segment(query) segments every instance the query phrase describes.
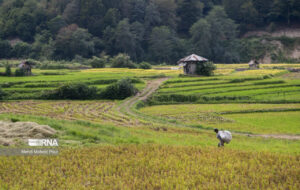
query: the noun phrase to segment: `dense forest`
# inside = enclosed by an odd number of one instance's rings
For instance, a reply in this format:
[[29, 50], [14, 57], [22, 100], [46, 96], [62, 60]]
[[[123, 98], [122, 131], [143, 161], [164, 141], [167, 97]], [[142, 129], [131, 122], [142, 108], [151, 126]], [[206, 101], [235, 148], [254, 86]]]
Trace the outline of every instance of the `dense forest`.
[[258, 54], [262, 44], [257, 45], [253, 40], [240, 38], [245, 32], [261, 28], [272, 30], [278, 26], [289, 26], [300, 21], [300, 0], [0, 0], [0, 58], [28, 58], [39, 59], [68, 60], [106, 55], [113, 56], [119, 53], [126, 53], [135, 61], [148, 61], [154, 63], [169, 63], [174, 64], [180, 58], [190, 53], [196, 53], [216, 62], [226, 62], [224, 63], [247, 61]]

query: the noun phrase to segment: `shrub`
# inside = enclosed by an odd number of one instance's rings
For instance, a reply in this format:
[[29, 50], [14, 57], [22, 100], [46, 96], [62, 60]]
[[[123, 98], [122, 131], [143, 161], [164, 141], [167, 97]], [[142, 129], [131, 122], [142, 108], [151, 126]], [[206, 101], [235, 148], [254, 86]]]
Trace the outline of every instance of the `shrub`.
[[19, 68], [15, 70], [15, 76], [25, 76], [25, 70], [21, 68]]
[[88, 60], [88, 64], [92, 66], [94, 68], [104, 68], [106, 63], [106, 59], [102, 58], [99, 58], [95, 56], [94, 55], [92, 59]]
[[101, 93], [101, 97], [107, 99], [124, 99], [131, 96], [136, 94], [138, 90], [134, 87], [131, 80], [129, 79], [121, 79], [121, 80], [106, 87]]
[[146, 62], [142, 62], [139, 64], [139, 68], [142, 69], [151, 69], [152, 68], [151, 64], [150, 64]]
[[50, 99], [92, 99], [97, 97], [97, 88], [95, 87], [90, 87], [87, 85], [83, 83], [68, 83], [70, 84], [65, 84], [57, 89], [53, 91], [49, 92], [46, 92], [44, 95], [45, 98]]
[[0, 100], [2, 100], [5, 95], [5, 94], [1, 87], [0, 88]]
[[11, 66], [12, 65], [6, 64], [5, 67], [5, 75], [7, 76], [11, 76], [12, 75]]
[[217, 68], [216, 67], [212, 62], [204, 62], [206, 63], [198, 64], [197, 63], [197, 68], [196, 73], [199, 75], [209, 76], [213, 75], [213, 71]]
[[113, 57], [111, 62], [112, 64], [111, 68], [137, 68], [137, 65], [135, 64], [131, 61], [129, 56], [125, 54], [118, 54], [117, 56]]

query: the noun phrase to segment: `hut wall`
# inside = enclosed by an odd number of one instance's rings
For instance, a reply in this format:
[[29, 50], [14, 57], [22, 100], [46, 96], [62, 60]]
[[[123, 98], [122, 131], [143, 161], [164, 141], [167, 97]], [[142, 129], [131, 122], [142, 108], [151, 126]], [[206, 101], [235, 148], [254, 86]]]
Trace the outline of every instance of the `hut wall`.
[[195, 63], [188, 63], [184, 68], [184, 73], [187, 74], [196, 74], [197, 64]]

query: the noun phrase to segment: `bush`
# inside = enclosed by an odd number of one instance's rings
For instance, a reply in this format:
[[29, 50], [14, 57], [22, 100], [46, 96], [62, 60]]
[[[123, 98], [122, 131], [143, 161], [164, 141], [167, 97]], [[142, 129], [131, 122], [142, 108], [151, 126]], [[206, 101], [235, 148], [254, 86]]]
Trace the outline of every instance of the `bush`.
[[0, 88], [0, 100], [2, 100], [5, 95], [5, 94], [1, 87]]
[[131, 61], [129, 56], [125, 54], [118, 54], [117, 56], [113, 57], [111, 62], [112, 64], [111, 68], [137, 68], [137, 65], [135, 64]]
[[25, 76], [25, 70], [21, 68], [19, 68], [15, 70], [15, 76]]
[[102, 58], [99, 58], [95, 56], [94, 55], [92, 59], [88, 60], [88, 64], [92, 66], [94, 68], [104, 68], [106, 63], [106, 59]]
[[131, 96], [136, 94], [138, 90], [134, 87], [131, 80], [129, 79], [122, 79], [117, 82], [110, 85], [105, 88], [101, 93], [101, 97], [105, 99], [124, 99]]
[[209, 76], [213, 75], [213, 71], [217, 68], [216, 67], [212, 62], [204, 62], [206, 63], [198, 64], [197, 63], [197, 68], [196, 73], [199, 75]]
[[151, 69], [152, 68], [151, 64], [150, 64], [146, 62], [142, 62], [139, 64], [139, 68], [142, 69]]
[[68, 83], [70, 84], [65, 84], [57, 89], [48, 93], [50, 92], [46, 92], [44, 95], [45, 98], [50, 99], [92, 99], [97, 97], [97, 88], [95, 87], [90, 87], [87, 85], [83, 83]]
[[12, 65], [6, 64], [5, 67], [5, 75], [7, 76], [11, 76], [12, 75], [11, 66]]

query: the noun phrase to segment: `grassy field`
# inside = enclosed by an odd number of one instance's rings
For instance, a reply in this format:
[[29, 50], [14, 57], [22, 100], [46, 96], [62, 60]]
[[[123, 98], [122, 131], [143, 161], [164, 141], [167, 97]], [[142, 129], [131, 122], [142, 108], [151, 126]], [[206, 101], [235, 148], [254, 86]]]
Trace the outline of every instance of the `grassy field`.
[[146, 107], [141, 110], [143, 113], [165, 118], [179, 121], [183, 123], [196, 126], [199, 125], [203, 125], [207, 127], [214, 128], [229, 129], [234, 131], [243, 132], [263, 134], [300, 134], [300, 104], [189, 104], [187, 105], [169, 105]]
[[[259, 70], [236, 71], [236, 69], [248, 68], [246, 64], [235, 64], [225, 65], [219, 64], [214, 77], [184, 77], [181, 70], [100, 69], [76, 70], [34, 70], [35, 76], [27, 77], [0, 77], [0, 84], [5, 92], [9, 94], [4, 101], [0, 101], [0, 120], [9, 121], [31, 121], [43, 125], [49, 125], [58, 132], [52, 137], [60, 139], [59, 156], [0, 156], [0, 189], [146, 189], [300, 189], [299, 177], [300, 173], [300, 141], [287, 138], [267, 138], [250, 134], [263, 135], [273, 134], [291, 136], [300, 135], [300, 79], [298, 75], [282, 69], [300, 67], [300, 64], [287, 64], [265, 65]], [[75, 81], [79, 81], [101, 89], [118, 80], [127, 77], [135, 79], [135, 86], [141, 90], [152, 80], [162, 76], [169, 77], [152, 96], [144, 108], [139, 102], [127, 109], [121, 106], [124, 101], [115, 101], [97, 100], [81, 101], [61, 100], [57, 101], [35, 100], [44, 90], [53, 89], [62, 84]], [[217, 148], [218, 140], [212, 129], [216, 127], [234, 132], [232, 142], [223, 148]], [[13, 148], [26, 146], [21, 142], [10, 146]], [[125, 113], [130, 109], [134, 114]]]

